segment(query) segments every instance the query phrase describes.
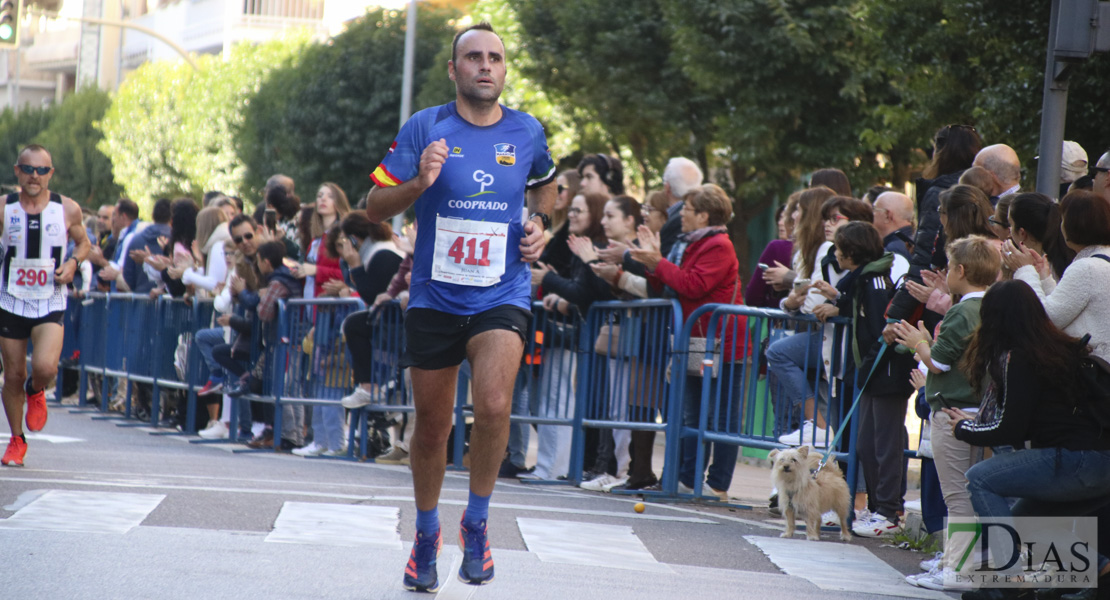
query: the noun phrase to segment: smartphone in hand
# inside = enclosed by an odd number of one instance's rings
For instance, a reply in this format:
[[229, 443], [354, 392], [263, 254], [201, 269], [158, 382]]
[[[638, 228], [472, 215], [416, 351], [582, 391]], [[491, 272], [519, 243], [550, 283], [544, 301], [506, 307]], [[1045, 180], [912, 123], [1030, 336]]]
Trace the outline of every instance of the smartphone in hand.
[[943, 408], [950, 409], [955, 409], [946, 399], [940, 392], [934, 393], [933, 399], [940, 403]]

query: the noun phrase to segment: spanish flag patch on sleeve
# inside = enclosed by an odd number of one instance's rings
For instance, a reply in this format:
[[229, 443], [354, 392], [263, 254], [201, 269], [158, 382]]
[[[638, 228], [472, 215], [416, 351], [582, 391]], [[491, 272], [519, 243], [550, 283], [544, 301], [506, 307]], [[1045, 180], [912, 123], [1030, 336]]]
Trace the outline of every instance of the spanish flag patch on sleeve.
[[383, 164], [379, 164], [377, 168], [373, 172], [370, 177], [375, 184], [380, 187], [392, 187], [403, 183], [386, 169]]

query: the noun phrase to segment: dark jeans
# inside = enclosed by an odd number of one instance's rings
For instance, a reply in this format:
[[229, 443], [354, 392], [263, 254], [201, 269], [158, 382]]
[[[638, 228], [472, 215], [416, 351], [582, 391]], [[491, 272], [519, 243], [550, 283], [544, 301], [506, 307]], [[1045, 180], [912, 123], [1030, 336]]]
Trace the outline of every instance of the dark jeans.
[[342, 332], [351, 356], [351, 367], [355, 385], [372, 382], [372, 337], [373, 327], [369, 318], [369, 311], [359, 311], [349, 314], [342, 324]]
[[[719, 433], [739, 433], [741, 394], [744, 370], [741, 363], [722, 366], [718, 378], [706, 377], [710, 384], [710, 407], [716, 406], [716, 410], [707, 418], [707, 430]], [[705, 481], [714, 490], [727, 491], [730, 487], [740, 448], [734, 444], [705, 442], [702, 449], [707, 459], [711, 456], [712, 460], [708, 467], [708, 476]], [[683, 411], [683, 426], [698, 429], [701, 414], [702, 377], [687, 375]], [[696, 437], [684, 437], [681, 441], [681, 453], [679, 471], [679, 482], [694, 489], [698, 443]]]
[[903, 473], [904, 451], [908, 444], [908, 436], [904, 425], [907, 407], [906, 398], [900, 394], [878, 397], [864, 391], [861, 397], [859, 407], [859, 424], [857, 444], [857, 455], [862, 465], [872, 511], [894, 522], [903, 509], [904, 497]]
[[[250, 357], [248, 352], [233, 352], [230, 344], [216, 345], [212, 350], [213, 360], [227, 372], [234, 376], [234, 380], [227, 382], [232, 384], [248, 371], [247, 363]], [[238, 401], [239, 409], [239, 429], [242, 434], [249, 432], [252, 419], [250, 402]], [[270, 409], [262, 408], [262, 421], [269, 423], [273, 422], [273, 409], [271, 404], [264, 404]]]

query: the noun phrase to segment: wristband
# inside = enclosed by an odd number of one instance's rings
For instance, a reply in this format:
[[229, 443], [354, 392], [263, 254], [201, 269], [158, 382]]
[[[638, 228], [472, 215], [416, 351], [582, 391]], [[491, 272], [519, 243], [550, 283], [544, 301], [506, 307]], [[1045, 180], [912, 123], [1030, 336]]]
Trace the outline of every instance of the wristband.
[[931, 348], [931, 347], [923, 338], [912, 347], [916, 350], [917, 347], [922, 344], [926, 344], [927, 348]]

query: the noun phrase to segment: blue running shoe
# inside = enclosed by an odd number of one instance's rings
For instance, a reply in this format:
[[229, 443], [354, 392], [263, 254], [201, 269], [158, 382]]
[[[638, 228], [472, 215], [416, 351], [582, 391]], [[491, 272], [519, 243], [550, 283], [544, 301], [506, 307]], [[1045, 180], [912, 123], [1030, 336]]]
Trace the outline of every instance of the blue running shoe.
[[436, 561], [442, 547], [442, 538], [438, 529], [434, 536], [428, 536], [417, 530], [417, 532], [411, 555], [406, 567], [402, 586], [409, 591], [436, 593], [439, 589], [439, 585], [436, 567]]
[[483, 585], [491, 582], [494, 577], [494, 567], [487, 536], [487, 521], [483, 520], [475, 524], [471, 524], [472, 529], [468, 528], [465, 518], [460, 524], [460, 544], [463, 549], [463, 559], [458, 575], [459, 579], [464, 583], [472, 585]]

